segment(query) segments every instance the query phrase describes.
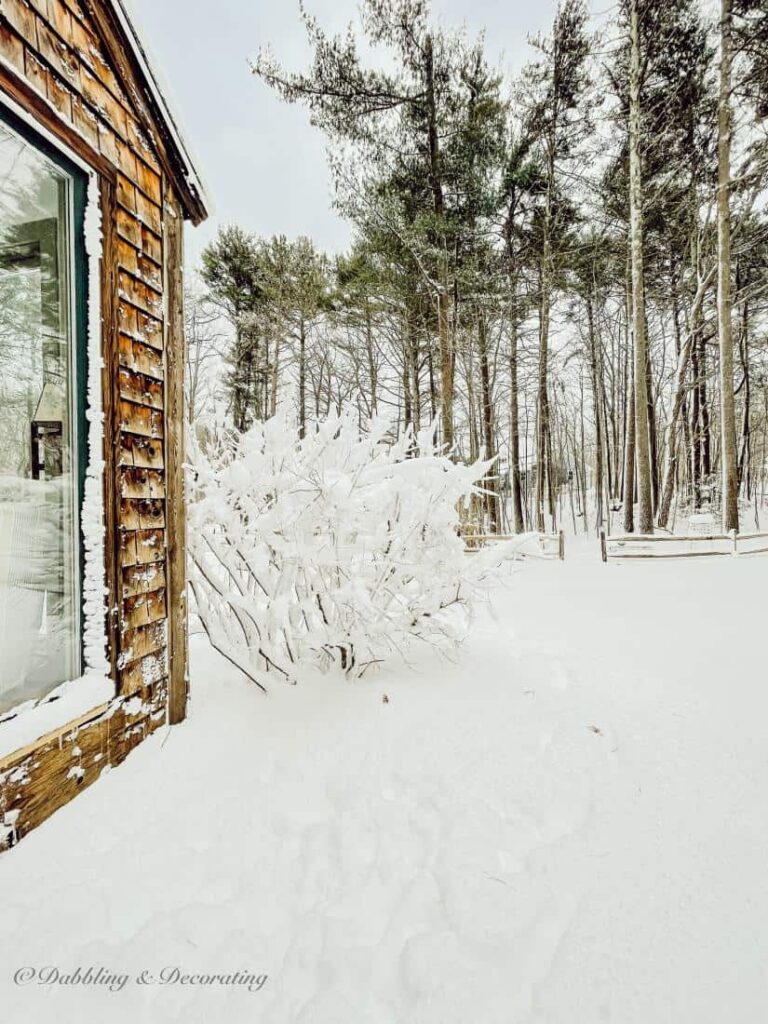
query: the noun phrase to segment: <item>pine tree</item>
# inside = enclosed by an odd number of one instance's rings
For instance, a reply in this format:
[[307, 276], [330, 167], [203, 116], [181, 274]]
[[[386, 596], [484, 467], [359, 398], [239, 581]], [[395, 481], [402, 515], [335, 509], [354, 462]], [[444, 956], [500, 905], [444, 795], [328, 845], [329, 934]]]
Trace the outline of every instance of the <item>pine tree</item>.
[[235, 225], [220, 229], [216, 239], [203, 250], [201, 275], [212, 301], [219, 307], [234, 331], [234, 339], [228, 358], [230, 368], [225, 382], [236, 430], [245, 430], [255, 420], [263, 418], [260, 383], [260, 350], [259, 339], [255, 329], [255, 317], [264, 299], [264, 293], [260, 275], [257, 244], [253, 237]]
[[[408, 174], [420, 180], [421, 199], [429, 202], [429, 217], [422, 208], [420, 219], [426, 230], [426, 251], [422, 253], [421, 268], [434, 295], [436, 307], [443, 442], [450, 451], [454, 446], [454, 384], [455, 358], [452, 308], [455, 291], [455, 270], [447, 194], [453, 180], [453, 169], [445, 155], [447, 140], [453, 139], [463, 106], [457, 94], [474, 56], [457, 34], [450, 36], [431, 27], [426, 0], [363, 0], [362, 25], [369, 44], [386, 46], [395, 60], [395, 72], [363, 66], [358, 44], [351, 29], [344, 37], [329, 38], [311, 16], [303, 15], [314, 57], [308, 73], [288, 73], [267, 53], [261, 53], [252, 70], [289, 102], [304, 102], [310, 109], [313, 122], [333, 138], [350, 143], [374, 167], [378, 181]], [[411, 166], [405, 168], [397, 156], [410, 153]]]

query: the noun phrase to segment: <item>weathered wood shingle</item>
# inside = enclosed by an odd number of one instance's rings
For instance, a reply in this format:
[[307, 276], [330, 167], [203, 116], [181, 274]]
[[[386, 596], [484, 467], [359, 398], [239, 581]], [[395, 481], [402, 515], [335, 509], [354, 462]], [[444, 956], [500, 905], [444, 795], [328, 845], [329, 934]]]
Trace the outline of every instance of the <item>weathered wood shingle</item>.
[[[167, 338], [182, 346], [177, 312], [171, 328], [166, 322], [166, 282], [171, 279], [175, 296], [180, 282], [180, 229], [176, 222], [185, 203], [193, 220], [205, 215], [199, 200], [180, 179], [169, 125], [158, 122], [156, 97], [144, 85], [136, 53], [128, 46], [110, 3], [97, 0], [0, 0], [0, 96], [4, 91], [101, 176], [105, 243], [103, 293], [107, 486], [107, 575], [111, 585], [109, 630], [117, 694], [141, 696], [131, 712], [95, 713], [58, 731], [26, 751], [0, 761], [0, 813], [14, 810], [14, 837], [19, 837], [99, 776], [106, 765], [119, 763], [131, 748], [165, 720], [168, 673], [169, 600], [173, 589], [175, 606], [184, 602], [179, 594], [181, 567], [168, 565], [169, 549], [183, 558], [183, 543], [168, 535], [168, 523], [183, 523], [178, 514], [169, 515], [167, 494], [180, 494], [181, 425], [166, 423], [169, 389]], [[184, 353], [173, 352], [173, 415], [180, 418], [179, 363]], [[177, 622], [171, 631], [184, 644]], [[176, 202], [175, 189], [183, 191], [182, 203]], [[83, 772], [69, 773], [76, 760]], [[172, 212], [169, 250], [168, 209]]]

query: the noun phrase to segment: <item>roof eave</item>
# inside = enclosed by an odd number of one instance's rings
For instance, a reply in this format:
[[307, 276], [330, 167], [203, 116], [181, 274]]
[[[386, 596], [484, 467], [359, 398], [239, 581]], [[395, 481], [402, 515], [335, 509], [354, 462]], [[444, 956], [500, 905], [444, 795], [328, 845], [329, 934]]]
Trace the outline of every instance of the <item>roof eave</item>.
[[145, 110], [160, 140], [164, 167], [186, 218], [196, 226], [208, 217], [209, 205], [205, 190], [179, 129], [178, 124], [149, 61], [146, 51], [127, 12], [124, 0], [82, 0], [101, 29], [119, 71], [127, 78], [126, 85], [140, 109]]

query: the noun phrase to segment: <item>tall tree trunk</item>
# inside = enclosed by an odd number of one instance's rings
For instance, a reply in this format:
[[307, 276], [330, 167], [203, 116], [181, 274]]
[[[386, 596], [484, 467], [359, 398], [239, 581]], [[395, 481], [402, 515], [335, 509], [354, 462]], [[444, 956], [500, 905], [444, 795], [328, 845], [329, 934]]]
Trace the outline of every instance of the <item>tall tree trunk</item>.
[[421, 406], [419, 362], [420, 357], [419, 350], [419, 333], [416, 324], [412, 322], [409, 334], [409, 347], [410, 371], [412, 394], [412, 412], [414, 429], [418, 432], [421, 428]]
[[[651, 464], [652, 504], [654, 514], [658, 507], [659, 499], [659, 466], [656, 421], [656, 414], [653, 395], [650, 354], [646, 344], [646, 378], [649, 433], [649, 441]], [[647, 337], [647, 323], [646, 325], [646, 339]]]
[[269, 415], [270, 368], [270, 353], [269, 336], [265, 335], [262, 340], [261, 349], [260, 388], [260, 397], [261, 417], [264, 421]]
[[430, 403], [431, 420], [434, 422], [437, 412], [437, 401], [433, 353], [431, 335], [428, 335], [427, 344], [427, 358], [429, 383]]
[[[514, 533], [522, 533], [525, 527], [523, 512], [520, 460], [519, 397], [518, 370], [518, 329], [515, 309], [513, 315], [510, 333], [510, 479]], [[513, 291], [513, 303], [517, 300]]]
[[[306, 325], [302, 316], [299, 325], [299, 435], [302, 440], [306, 435]], [[318, 400], [316, 395], [316, 408], [318, 404]]]
[[270, 405], [270, 416], [276, 415], [279, 381], [280, 338], [276, 335], [275, 340], [274, 357], [271, 372]]
[[[633, 371], [634, 356], [631, 352], [628, 360], [626, 388], [627, 394], [625, 421], [625, 432], [623, 478], [623, 522], [625, 533], [632, 533], [634, 529], [635, 471], [635, 446], [636, 434]], [[631, 285], [628, 281], [627, 294], [627, 320], [628, 326], [633, 322]], [[628, 348], [633, 344], [633, 332], [628, 330]]]
[[551, 533], [557, 533], [557, 494], [552, 470], [554, 463], [552, 452], [552, 432], [550, 423], [547, 432], [547, 458], [546, 462], [547, 470], [547, 483], [548, 509], [550, 516]]
[[623, 502], [626, 461], [626, 441], [628, 434], [628, 407], [631, 402], [632, 394], [630, 386], [631, 377], [630, 362], [632, 358], [631, 323], [631, 288], [628, 268], [626, 287], [626, 316], [623, 361], [619, 390], [619, 396], [621, 404], [620, 418], [617, 416], [617, 429], [615, 450], [616, 454], [617, 496], [622, 496]]
[[409, 354], [411, 342], [411, 322], [410, 317], [406, 311], [404, 318], [403, 344], [402, 359], [402, 380], [403, 398], [404, 424], [406, 428], [413, 425], [413, 412], [412, 408], [410, 374], [409, 372], [410, 362]]
[[691, 431], [692, 435], [691, 454], [691, 473], [693, 508], [699, 510], [701, 503], [701, 426], [700, 404], [701, 392], [698, 333], [701, 329], [698, 325], [694, 335], [691, 360], [693, 379], [693, 385], [691, 415]]
[[699, 333], [699, 353], [698, 358], [700, 389], [701, 450], [701, 474], [702, 480], [707, 481], [711, 475], [712, 467], [711, 418], [708, 397], [708, 375], [706, 345], [703, 333]]
[[514, 221], [516, 202], [513, 197], [510, 203], [504, 231], [505, 242], [508, 260], [510, 289], [510, 325], [509, 338], [510, 342], [509, 361], [510, 406], [509, 415], [509, 479], [512, 508], [512, 525], [515, 534], [524, 532], [525, 524], [520, 463], [519, 383], [518, 373], [519, 329], [518, 289], [518, 280], [514, 242]]
[[[602, 430], [603, 450], [603, 471], [604, 485], [603, 489], [605, 502], [604, 510], [607, 517], [609, 511], [610, 498], [614, 491], [612, 460], [611, 427], [607, 391], [605, 379], [605, 354], [601, 330], [595, 325], [597, 381]], [[595, 301], [597, 301], [597, 292], [595, 292]]]
[[437, 244], [440, 251], [438, 275], [437, 313], [438, 321], [438, 334], [440, 351], [441, 407], [443, 441], [449, 452], [454, 448], [453, 401], [454, 384], [453, 377], [453, 351], [450, 327], [450, 294], [448, 284], [444, 201], [441, 177], [441, 159], [437, 127], [437, 113], [435, 95], [433, 47], [432, 36], [428, 34], [425, 45], [425, 80], [428, 143], [430, 164], [430, 174], [433, 203], [438, 235]]
[[370, 398], [370, 403], [371, 413], [375, 416], [377, 412], [378, 396], [378, 373], [374, 353], [372, 325], [370, 306], [367, 298], [365, 301], [365, 326], [366, 348], [371, 391]]
[[749, 467], [751, 443], [750, 430], [751, 406], [751, 386], [749, 366], [749, 303], [746, 297], [743, 302], [739, 349], [743, 380], [744, 397], [743, 401], [742, 420], [739, 442], [738, 475], [738, 486], [741, 487], [746, 476], [747, 490], [747, 498], [750, 492]]
[[733, 355], [731, 277], [730, 153], [732, 124], [731, 111], [731, 83], [733, 50], [732, 27], [732, 0], [720, 0], [720, 77], [718, 107], [718, 186], [717, 190], [718, 308], [718, 334], [720, 361], [720, 399], [722, 490], [722, 521], [724, 531], [738, 530], [738, 479], [733, 372]]
[[[495, 440], [495, 432], [488, 351], [487, 325], [482, 311], [478, 311], [477, 323], [481, 381], [482, 419], [485, 454], [485, 460], [496, 459]], [[500, 533], [500, 526], [498, 484], [498, 466], [495, 462], [490, 476], [485, 479], [484, 486], [488, 493], [486, 497], [486, 505], [492, 533]]]
[[480, 456], [480, 436], [477, 421], [477, 406], [474, 382], [473, 353], [470, 347], [465, 360], [466, 392], [466, 397], [468, 416], [469, 448], [469, 462], [475, 462]]
[[[548, 350], [550, 318], [550, 255], [549, 230], [546, 223], [550, 218], [545, 214], [544, 242], [540, 270], [539, 341], [537, 404], [536, 479], [535, 492], [535, 505], [536, 529], [541, 532], [545, 531], [544, 510], [545, 487], [547, 482], [550, 422], [548, 383]], [[551, 498], [551, 481], [548, 491]]]
[[634, 375], [635, 454], [637, 467], [638, 504], [638, 529], [641, 534], [653, 534], [653, 510], [648, 403], [647, 350], [645, 319], [643, 251], [643, 206], [640, 137], [641, 131], [640, 108], [641, 65], [639, 19], [636, 0], [630, 0], [630, 35], [631, 39], [629, 97], [630, 233], [632, 278], [632, 296], [634, 335]]
[[[595, 490], [596, 512], [596, 528], [599, 533], [603, 520], [603, 429], [601, 411], [600, 389], [598, 381], [598, 361], [592, 298], [587, 296], [587, 314], [589, 345], [590, 365], [595, 423]], [[585, 492], [584, 514], [586, 522], [587, 513]]]
[[[678, 462], [678, 426], [681, 420], [686, 424], [686, 411], [685, 406], [688, 369], [693, 354], [696, 350], [696, 340], [698, 335], [701, 305], [713, 275], [714, 267], [700, 282], [691, 308], [689, 320], [690, 328], [682, 343], [678, 342], [678, 361], [674, 380], [672, 409], [667, 438], [667, 453], [665, 475], [658, 515], [658, 525], [663, 528], [667, 528], [675, 484]], [[673, 298], [675, 325], [676, 332], [679, 333], [676, 293]], [[699, 402], [694, 391], [694, 403]]]
[[248, 365], [241, 325], [237, 322], [236, 329], [235, 346], [234, 350], [235, 356], [233, 371], [233, 420], [237, 431], [244, 432], [247, 428], [247, 381]]

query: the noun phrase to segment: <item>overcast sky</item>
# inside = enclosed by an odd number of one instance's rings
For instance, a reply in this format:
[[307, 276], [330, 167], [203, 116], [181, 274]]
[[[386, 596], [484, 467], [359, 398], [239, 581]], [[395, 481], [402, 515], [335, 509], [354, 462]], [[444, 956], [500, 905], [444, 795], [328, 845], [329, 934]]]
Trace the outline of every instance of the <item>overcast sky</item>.
[[[331, 183], [326, 167], [324, 138], [309, 123], [306, 108], [284, 105], [258, 80], [251, 75], [246, 61], [269, 43], [278, 58], [292, 68], [305, 67], [309, 51], [299, 16], [297, 0], [130, 0], [136, 26], [165, 86], [213, 203], [212, 217], [200, 228], [187, 230], [188, 254], [193, 261], [221, 224], [236, 223], [260, 234], [310, 235], [325, 250], [343, 250], [349, 239], [349, 229], [331, 209]], [[528, 34], [549, 30], [557, 0], [433, 0], [433, 10], [446, 26], [464, 25], [472, 36], [484, 28], [491, 60], [516, 71], [526, 59]], [[357, 0], [306, 0], [306, 6], [327, 30], [340, 30], [357, 17]]]

